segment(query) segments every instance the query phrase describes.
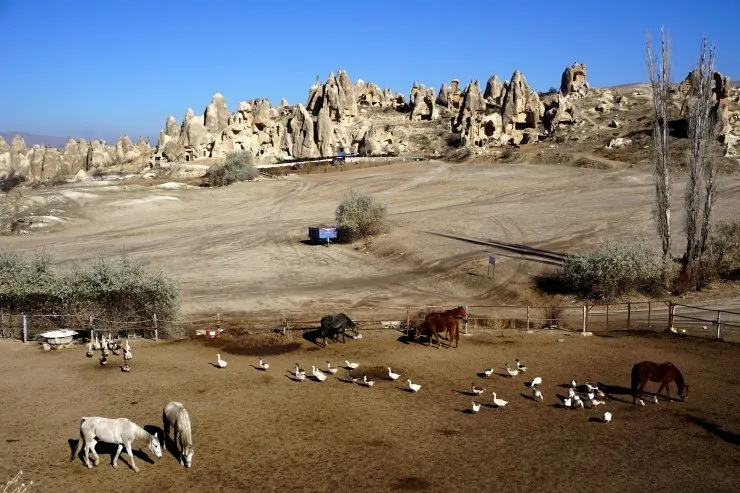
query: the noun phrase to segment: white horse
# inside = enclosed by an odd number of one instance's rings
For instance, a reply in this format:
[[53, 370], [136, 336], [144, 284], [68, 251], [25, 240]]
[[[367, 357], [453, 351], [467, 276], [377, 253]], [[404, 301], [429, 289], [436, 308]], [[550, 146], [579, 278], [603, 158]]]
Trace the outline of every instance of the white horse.
[[194, 453], [193, 446], [191, 426], [191, 421], [188, 413], [181, 403], [173, 401], [165, 405], [162, 416], [164, 433], [164, 442], [169, 438], [169, 430], [172, 426], [174, 436], [173, 440], [177, 445], [179, 456], [179, 462], [187, 468], [191, 468], [193, 453]]
[[98, 466], [99, 458], [94, 448], [98, 441], [108, 443], [117, 444], [118, 448], [112, 460], [112, 466], [117, 469], [117, 460], [124, 446], [130, 459], [132, 469], [138, 473], [139, 469], [135, 464], [130, 444], [137, 439], [144, 439], [148, 441], [148, 447], [159, 459], [162, 455], [162, 450], [158, 438], [144, 430], [143, 428], [126, 418], [111, 419], [102, 417], [82, 417], [80, 423], [80, 434], [81, 438], [73, 455], [72, 460], [78, 455], [83, 445], [85, 446], [84, 461], [87, 468], [92, 468], [89, 459], [89, 453], [92, 452], [94, 465]]

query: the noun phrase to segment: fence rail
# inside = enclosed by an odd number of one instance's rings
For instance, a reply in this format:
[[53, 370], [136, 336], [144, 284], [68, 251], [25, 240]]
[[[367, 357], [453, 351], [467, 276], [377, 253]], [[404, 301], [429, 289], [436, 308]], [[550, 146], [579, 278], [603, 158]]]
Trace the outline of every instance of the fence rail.
[[[494, 305], [470, 305], [466, 307], [468, 316], [463, 325], [464, 333], [494, 329], [537, 330], [558, 329], [593, 332], [619, 330], [636, 330], [669, 331], [688, 335], [740, 341], [740, 312], [705, 306], [694, 306], [664, 301], [585, 304], [572, 304], [564, 306]], [[318, 328], [322, 315], [315, 312], [273, 311], [226, 316], [220, 314], [210, 317], [175, 320], [158, 320], [156, 315], [146, 319], [122, 321], [105, 320], [82, 314], [16, 314], [0, 313], [0, 337], [21, 339], [25, 342], [38, 339], [41, 333], [61, 328], [75, 330], [84, 338], [110, 334], [116, 337], [144, 337], [158, 340], [160, 336], [169, 337], [193, 336], [208, 330], [225, 330], [240, 334], [280, 331], [298, 331]], [[353, 319], [365, 330], [401, 329], [408, 330], [417, 326], [428, 312], [451, 308], [454, 306], [391, 306], [361, 309], [352, 313]]]

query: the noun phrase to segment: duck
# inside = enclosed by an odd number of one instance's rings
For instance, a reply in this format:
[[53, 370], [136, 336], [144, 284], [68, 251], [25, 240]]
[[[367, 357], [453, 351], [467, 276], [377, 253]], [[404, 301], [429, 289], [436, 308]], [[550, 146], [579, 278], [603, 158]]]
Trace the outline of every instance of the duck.
[[360, 363], [352, 362], [345, 360], [345, 367], [349, 369], [354, 369], [358, 368], [359, 364]]
[[505, 368], [506, 372], [512, 377], [516, 376], [521, 372], [517, 369], [512, 369], [510, 368], [508, 363], [506, 363]]
[[269, 363], [266, 362], [261, 359], [259, 361], [259, 368], [264, 371], [266, 371], [270, 367]]
[[419, 384], [411, 383], [413, 382], [409, 379], [407, 379], [408, 387], [411, 391], [416, 392], [418, 392], [421, 388], [422, 386]]
[[532, 387], [533, 391], [533, 398], [535, 401], [539, 401], [542, 402], [543, 400], [543, 396], [540, 390], [535, 386]]
[[478, 413], [480, 409], [481, 405], [480, 404], [473, 401], [471, 409], [472, 413]]
[[391, 369], [391, 367], [388, 367], [388, 375], [391, 380], [397, 380], [401, 375], [397, 373], [394, 373]]
[[509, 402], [499, 398], [498, 399], [496, 392], [493, 392], [493, 404], [497, 407], [501, 408], [505, 407], [508, 403]]
[[88, 343], [88, 349], [86, 353], [86, 357], [91, 358], [92, 358], [94, 354], [93, 349], [93, 345], [92, 343]]
[[363, 385], [367, 387], [371, 387], [373, 386], [375, 382], [371, 380], [367, 380], [367, 376], [365, 374], [363, 377]]
[[327, 371], [332, 374], [336, 374], [338, 370], [338, 368], [334, 367], [332, 367], [330, 362], [328, 360], [327, 363]]
[[486, 389], [482, 388], [477, 388], [474, 383], [475, 382], [471, 382], [471, 392], [476, 395], [479, 395], [483, 393]]
[[312, 374], [316, 379], [318, 381], [324, 381], [328, 378], [327, 377], [321, 370], [313, 366], [312, 367]]
[[612, 413], [608, 412], [605, 412], [603, 418], [604, 423], [608, 423], [611, 421], [612, 417]]
[[534, 387], [542, 384], [542, 378], [538, 376], [533, 379], [530, 385], [530, 387]]
[[224, 368], [227, 366], [227, 362], [226, 361], [221, 359], [220, 354], [217, 354], [217, 359], [216, 366], [220, 368]]
[[527, 368], [519, 359], [516, 359], [516, 365], [518, 370], [523, 373], [526, 372]]
[[100, 365], [102, 366], [106, 366], [108, 362], [107, 358], [105, 355], [100, 358]]
[[127, 363], [126, 363], [122, 366], [121, 367], [121, 371], [124, 372], [130, 372], [131, 370], [131, 366]]
[[488, 368], [484, 370], [483, 373], [487, 379], [488, 378], [493, 374], [493, 368]]

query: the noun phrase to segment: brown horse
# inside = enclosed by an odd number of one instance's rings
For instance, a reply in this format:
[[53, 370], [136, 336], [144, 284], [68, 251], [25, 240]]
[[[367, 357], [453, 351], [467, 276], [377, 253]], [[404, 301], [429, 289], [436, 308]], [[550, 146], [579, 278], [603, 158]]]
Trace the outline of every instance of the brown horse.
[[430, 347], [434, 337], [440, 347], [439, 335], [446, 333], [451, 346], [453, 339], [457, 348], [459, 344], [459, 325], [458, 320], [467, 318], [467, 313], [464, 307], [459, 306], [456, 308], [441, 312], [432, 312], [427, 314], [423, 323], [418, 326], [415, 332], [415, 339], [418, 339], [420, 335], [427, 334], [429, 339], [429, 343]]
[[637, 405], [637, 399], [642, 397], [643, 390], [648, 381], [653, 382], [660, 382], [661, 385], [656, 394], [656, 399], [665, 388], [666, 391], [666, 397], [670, 402], [670, 383], [675, 382], [678, 389], [678, 394], [682, 401], [686, 401], [688, 395], [689, 387], [685, 382], [682, 374], [672, 363], [668, 362], [660, 364], [648, 361], [642, 361], [633, 366], [631, 374], [631, 389], [633, 396], [633, 402]]

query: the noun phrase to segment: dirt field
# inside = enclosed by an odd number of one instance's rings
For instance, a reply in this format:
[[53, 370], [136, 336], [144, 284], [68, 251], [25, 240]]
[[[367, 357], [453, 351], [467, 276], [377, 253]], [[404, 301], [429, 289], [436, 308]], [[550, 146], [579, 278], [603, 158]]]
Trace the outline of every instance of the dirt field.
[[[603, 238], [644, 235], [658, 246], [651, 215], [653, 191], [650, 169], [624, 168], [609, 171], [562, 166], [515, 164], [451, 164], [433, 161], [236, 184], [222, 189], [173, 189], [97, 183], [26, 192], [38, 203], [48, 203], [44, 212], [64, 219], [59, 231], [21, 236], [0, 236], [0, 248], [50, 251], [63, 263], [88, 260], [99, 255], [133, 255], [169, 272], [183, 282], [183, 308], [186, 314], [208, 314], [251, 311], [298, 311], [319, 313], [340, 308], [354, 313], [370, 307], [466, 303], [514, 303], [529, 299], [529, 276], [549, 266], [536, 260], [526, 260], [509, 250], [467, 240], [521, 244], [558, 252], [574, 252], [590, 248]], [[389, 232], [366, 245], [324, 247], [304, 244], [308, 226], [333, 221], [334, 211], [342, 195], [351, 187], [371, 193], [388, 207]], [[723, 176], [716, 211], [717, 221], [735, 217], [740, 209], [740, 175]], [[682, 252], [681, 235], [683, 181], [676, 176], [674, 186], [675, 250]], [[497, 256], [496, 280], [486, 279], [486, 260], [492, 254]]]
[[[1, 379], [0, 448], [0, 477], [11, 477], [20, 468], [34, 483], [32, 491], [186, 491], [486, 491], [504, 488], [515, 491], [605, 490], [610, 491], [733, 491], [740, 460], [740, 411], [736, 376], [723, 370], [735, 366], [740, 354], [739, 345], [657, 335], [642, 338], [616, 332], [588, 338], [551, 331], [530, 334], [485, 332], [462, 339], [460, 349], [437, 349], [402, 342], [394, 331], [369, 331], [363, 339], [318, 349], [303, 338], [252, 340], [253, 347], [229, 341], [133, 342], [133, 372], [123, 374], [113, 362], [107, 368], [84, 356], [84, 348], [45, 353], [37, 346], [0, 340], [0, 372], [13, 377]], [[117, 470], [110, 468], [110, 449], [100, 445], [101, 465], [88, 471], [79, 458], [70, 464], [70, 450], [78, 436], [79, 418], [86, 415], [127, 416], [143, 426], [160, 426], [161, 409], [168, 400], [181, 400], [191, 412], [194, 425], [195, 452], [193, 469], [183, 469], [169, 452], [153, 463], [137, 452], [138, 475], [129, 469], [124, 455]], [[671, 360], [683, 371], [692, 390], [688, 401], [634, 406], [618, 387], [627, 386], [631, 364], [642, 359]], [[557, 407], [564, 384], [574, 378], [581, 382], [590, 379], [617, 387], [605, 405], [593, 410], [567, 410]], [[347, 382], [344, 369], [323, 383], [291, 381], [289, 372], [298, 361], [303, 368], [347, 359], [361, 363], [355, 375], [369, 374], [377, 383], [369, 389]], [[523, 377], [476, 376], [483, 368], [512, 363], [517, 356], [530, 367], [526, 377], [542, 376], [545, 403], [532, 402]], [[387, 365], [424, 386], [417, 395], [401, 390], [402, 384], [381, 379]], [[471, 381], [488, 388], [477, 416], [465, 412], [474, 399], [467, 394]], [[267, 373], [255, 370], [259, 353], [286, 352], [265, 357], [271, 366]], [[505, 409], [489, 408], [491, 390], [510, 402]], [[614, 414], [610, 425], [590, 420], [607, 410]], [[219, 350], [229, 366], [223, 370], [210, 365]]]

